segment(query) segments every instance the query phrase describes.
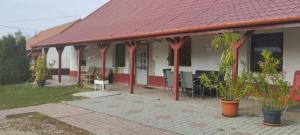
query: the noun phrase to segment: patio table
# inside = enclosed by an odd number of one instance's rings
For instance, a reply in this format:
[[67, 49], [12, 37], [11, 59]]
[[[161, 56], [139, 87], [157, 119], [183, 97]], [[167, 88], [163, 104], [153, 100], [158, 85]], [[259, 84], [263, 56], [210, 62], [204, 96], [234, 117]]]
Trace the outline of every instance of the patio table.
[[105, 85], [109, 85], [109, 81], [107, 80], [94, 80], [94, 86], [95, 92], [97, 90], [97, 86], [100, 85], [101, 90], [103, 93], [105, 89]]

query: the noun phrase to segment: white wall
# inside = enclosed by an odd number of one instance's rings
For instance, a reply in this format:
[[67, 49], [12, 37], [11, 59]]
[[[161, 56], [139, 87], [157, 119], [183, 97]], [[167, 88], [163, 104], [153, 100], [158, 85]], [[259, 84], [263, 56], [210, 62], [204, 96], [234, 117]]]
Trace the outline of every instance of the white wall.
[[[86, 62], [87, 66], [101, 67], [101, 57], [100, 50], [97, 45], [89, 45], [91, 46], [86, 46], [86, 47], [82, 52], [82, 59], [87, 61]], [[70, 71], [78, 71], [77, 56], [75, 48], [72, 46], [70, 50], [70, 55], [71, 59], [70, 60]], [[106, 58], [106, 66], [107, 68], [111, 68], [113, 65], [113, 55], [114, 46], [110, 46], [107, 51]]]
[[78, 71], [78, 64], [77, 57], [77, 53], [74, 46], [71, 46], [70, 49], [70, 71]]
[[[51, 64], [54, 59], [55, 61], [54, 69], [55, 67], [55, 69], [58, 68], [58, 54], [56, 48], [52, 47], [51, 49], [50, 47], [47, 55], [47, 67], [50, 68], [49, 65], [50, 62]], [[65, 69], [69, 69], [70, 67], [70, 60], [71, 48], [73, 47], [68, 46], [66, 47], [65, 47], [63, 52], [62, 55], [62, 68]]]
[[299, 39], [300, 32], [300, 28], [296, 28], [298, 29], [288, 29], [284, 31], [284, 42], [283, 51], [283, 69], [286, 73], [286, 78], [291, 84], [293, 83], [294, 75], [295, 71], [300, 70], [300, 37]]
[[[191, 58], [192, 66], [190, 67], [180, 67], [180, 71], [191, 71], [195, 72], [195, 70], [218, 70], [219, 66], [219, 58], [220, 52], [211, 48], [211, 41], [213, 37], [211, 34], [207, 36], [193, 36], [192, 39], [192, 60]], [[295, 71], [300, 70], [300, 38], [298, 37], [300, 34], [300, 28], [288, 28], [290, 29], [285, 29], [262, 31], [258, 31], [254, 33], [256, 34], [267, 33], [282, 32], [284, 33], [283, 62], [283, 69], [286, 73], [286, 80], [293, 84], [294, 75]], [[168, 60], [167, 62], [168, 52], [168, 43], [165, 40], [152, 42], [151, 49], [150, 68], [150, 75], [163, 76], [163, 72], [162, 69], [167, 68], [173, 68], [172, 66], [168, 66]], [[241, 72], [243, 68], [241, 61], [247, 62], [246, 68], [250, 68], [250, 50], [251, 38], [239, 49], [239, 72]]]
[[[220, 52], [216, 50], [211, 47], [211, 41], [213, 37], [212, 35], [207, 35], [209, 36], [193, 36], [192, 39], [192, 48], [191, 55], [192, 57], [191, 62], [191, 66], [189, 67], [184, 66], [180, 66], [180, 71], [191, 71], [195, 72], [195, 70], [218, 70], [219, 68], [219, 64], [218, 64]], [[173, 70], [173, 66], [168, 66], [168, 59], [167, 61], [168, 53], [168, 47], [169, 49], [168, 43], [164, 40], [160, 42], [155, 42], [151, 45], [152, 49], [152, 60], [151, 64], [155, 64], [155, 69], [153, 74], [152, 72], [152, 75], [157, 76], [163, 76], [163, 71], [161, 71], [165, 68], [172, 68]]]
[[[191, 67], [180, 67], [180, 71], [191, 71], [195, 72], [195, 70], [218, 70], [219, 66], [219, 58], [220, 52], [217, 50], [211, 48], [211, 41], [214, 36], [212, 35], [205, 36], [192, 36], [192, 52]], [[283, 66], [283, 70], [287, 72], [286, 73], [287, 81], [293, 84], [293, 79], [295, 71], [300, 69], [300, 38], [298, 37], [300, 34], [300, 28], [291, 28], [289, 29], [278, 30], [264, 31], [258, 31], [254, 33], [258, 34], [261, 33], [265, 33], [284, 32]], [[168, 66], [168, 60], [167, 62], [168, 52], [168, 43], [164, 40], [156, 40], [151, 42], [150, 47], [150, 71], [150, 75], [159, 76], [163, 76], [163, 72], [162, 69], [167, 68], [173, 68], [172, 66]], [[85, 54], [89, 56], [95, 56], [94, 58], [90, 58], [87, 63], [91, 66], [96, 65], [94, 66], [99, 67], [100, 63], [100, 57], [99, 50], [97, 46], [93, 46], [85, 50]], [[244, 61], [250, 64], [250, 45], [251, 41], [250, 40], [240, 48], [239, 55], [239, 62]], [[107, 53], [107, 65], [105, 66], [112, 68], [114, 64], [115, 50], [115, 45], [111, 45]], [[122, 73], [128, 73], [129, 65], [129, 53], [126, 48], [126, 63], [125, 67], [121, 68], [116, 68], [119, 69], [115, 72]], [[239, 63], [239, 72], [242, 72], [243, 66]], [[72, 62], [71, 66], [77, 65], [76, 62]], [[73, 58], [75, 56], [75, 61], [77, 56], [72, 53], [71, 52]], [[77, 66], [70, 68], [76, 70], [77, 70]], [[249, 67], [249, 65], [246, 66]]]

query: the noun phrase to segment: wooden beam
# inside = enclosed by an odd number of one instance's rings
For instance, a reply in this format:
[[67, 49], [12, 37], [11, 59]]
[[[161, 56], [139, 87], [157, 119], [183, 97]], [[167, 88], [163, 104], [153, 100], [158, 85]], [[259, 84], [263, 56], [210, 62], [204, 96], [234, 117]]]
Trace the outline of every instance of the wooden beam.
[[189, 38], [189, 37], [186, 36], [186, 37], [167, 38], [167, 40], [170, 44], [171, 48], [173, 49], [174, 55], [174, 81], [173, 88], [174, 86], [173, 90], [174, 90], [173, 96], [174, 100], [178, 101], [179, 99], [179, 65], [180, 49]]
[[126, 45], [129, 51], [130, 55], [130, 67], [129, 72], [130, 70], [129, 75], [130, 73], [129, 82], [129, 93], [132, 94], [134, 93], [134, 73], [135, 57], [135, 51], [137, 47], [137, 42], [133, 41], [128, 41]]
[[60, 84], [61, 82], [61, 73], [62, 75], [61, 71], [62, 73], [61, 67], [61, 63], [63, 62], [61, 62], [63, 50], [64, 50], [64, 47], [56, 47], [56, 49], [58, 53], [58, 80]]
[[45, 56], [47, 57], [47, 56], [49, 49], [50, 48], [43, 48]]
[[78, 73], [77, 74], [77, 85], [80, 85], [81, 83], [81, 66], [82, 54], [82, 50], [86, 47], [83, 46], [78, 45], [74, 46], [76, 50], [77, 58]]
[[237, 79], [238, 74], [238, 70], [239, 54], [239, 48], [251, 37], [254, 32], [252, 29], [251, 31], [247, 31], [240, 39], [240, 40], [233, 44], [232, 47], [233, 51], [234, 63], [232, 67], [232, 79], [235, 80]]
[[106, 78], [105, 79], [106, 69], [106, 54], [108, 47], [109, 49], [110, 44], [106, 43], [107, 44], [103, 43], [102, 44], [98, 44], [99, 50], [100, 48], [101, 60], [101, 66], [102, 64], [101, 68], [102, 67], [99, 72], [101, 75], [101, 77], [104, 81]]

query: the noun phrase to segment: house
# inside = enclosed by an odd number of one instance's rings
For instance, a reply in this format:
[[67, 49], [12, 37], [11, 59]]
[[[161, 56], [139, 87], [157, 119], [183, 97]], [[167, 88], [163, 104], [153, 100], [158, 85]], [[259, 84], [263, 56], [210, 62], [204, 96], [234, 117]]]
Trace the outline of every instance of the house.
[[[111, 0], [78, 23], [61, 33], [40, 42], [33, 46], [35, 48], [52, 48], [56, 47], [58, 50], [71, 45], [76, 51], [77, 55], [70, 58], [76, 64], [70, 65], [78, 67], [71, 68], [71, 72], [77, 73], [78, 81], [80, 81], [81, 62], [85, 60], [86, 65], [95, 65], [99, 67], [105, 67], [114, 69], [113, 79], [114, 83], [129, 83], [129, 93], [134, 93], [134, 85], [164, 86], [163, 69], [170, 68], [174, 69], [174, 79], [179, 80], [178, 71], [213, 70], [218, 70], [219, 66], [218, 64], [220, 52], [211, 48], [211, 42], [215, 35], [224, 32], [236, 32], [242, 35], [241, 39], [236, 43], [238, 47], [234, 50], [235, 58], [235, 66], [233, 74], [236, 76], [243, 66], [238, 61], [243, 61], [247, 63], [247, 67], [252, 71], [257, 71], [258, 67], [257, 63], [260, 59], [260, 52], [264, 49], [271, 50], [275, 57], [281, 60], [280, 70], [286, 73], [287, 81], [293, 84], [294, 74], [300, 67], [300, 38], [297, 37], [300, 33], [300, 1], [296, 0], [263, 0], [259, 1], [255, 0], [245, 0], [241, 1], [227, 0], [162, 0], [158, 1], [148, 0]], [[178, 101], [179, 89], [178, 81], [174, 81], [174, 99]], [[105, 74], [105, 68], [102, 68], [101, 73]], [[86, 57], [92, 57], [92, 59], [86, 59]]]
[[[76, 23], [80, 21], [80, 19], [60, 25], [46, 30], [40, 32], [34, 36], [29, 38], [27, 41], [26, 47], [28, 54], [31, 58], [35, 59], [42, 54], [42, 50], [39, 48], [33, 48], [31, 47], [37, 44], [37, 43], [47, 39], [62, 32], [66, 30], [70, 27]], [[72, 47], [66, 47], [63, 52], [62, 55], [62, 73], [65, 74], [69, 74], [70, 66], [70, 59], [71, 55]], [[50, 68], [51, 68], [49, 64], [49, 63], [53, 63], [53, 61], [55, 61], [54, 68], [52, 72], [55, 73], [57, 73], [58, 65], [58, 61], [57, 63], [58, 57], [57, 53], [55, 49], [56, 48], [50, 48], [45, 50], [45, 53], [47, 57], [47, 67]]]

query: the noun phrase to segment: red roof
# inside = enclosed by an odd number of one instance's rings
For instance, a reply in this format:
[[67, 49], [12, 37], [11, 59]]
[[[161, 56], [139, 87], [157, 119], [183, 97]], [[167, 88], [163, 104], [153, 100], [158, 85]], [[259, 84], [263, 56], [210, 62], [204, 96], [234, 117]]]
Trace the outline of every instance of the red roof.
[[31, 47], [40, 42], [51, 37], [60, 33], [71, 27], [71, 26], [80, 21], [81, 21], [81, 19], [77, 19], [77, 20], [70, 22], [60, 25], [54, 27], [40, 32], [34, 36], [29, 38], [27, 41], [26, 48], [27, 50], [31, 50]]
[[176, 34], [192, 32], [231, 28], [237, 27], [289, 22], [294, 21], [300, 22], [300, 0], [111, 0], [103, 6], [87, 17], [67, 30], [60, 34], [38, 43], [39, 46], [65, 45], [70, 44], [111, 40], [124, 40], [145, 37]]

